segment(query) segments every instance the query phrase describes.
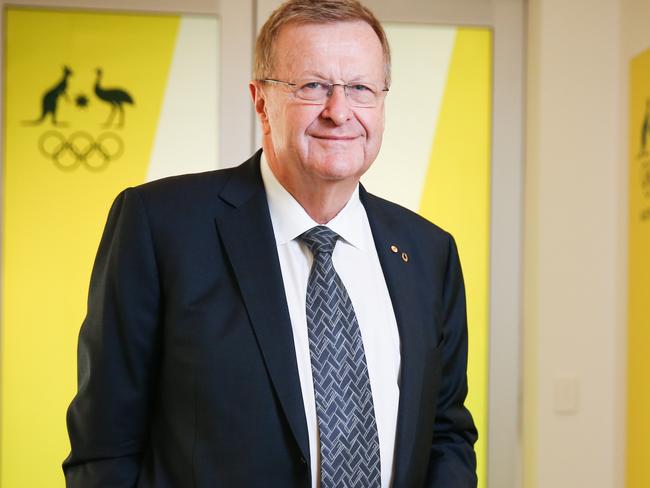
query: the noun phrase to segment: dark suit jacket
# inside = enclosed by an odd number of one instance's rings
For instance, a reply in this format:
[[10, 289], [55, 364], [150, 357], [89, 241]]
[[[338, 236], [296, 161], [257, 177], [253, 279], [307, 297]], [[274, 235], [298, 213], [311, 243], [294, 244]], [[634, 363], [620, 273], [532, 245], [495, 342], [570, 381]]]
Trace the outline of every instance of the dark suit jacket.
[[[63, 464], [67, 487], [309, 487], [310, 477], [308, 437], [290, 321], [271, 221], [260, 173], [258, 153], [238, 168], [161, 180], [123, 191], [111, 208], [91, 278], [87, 316], [80, 332], [78, 358], [78, 392], [67, 413], [72, 451]], [[456, 248], [451, 236], [415, 214], [361, 190], [361, 200], [365, 206], [396, 315], [401, 342], [400, 395], [395, 456], [394, 487], [466, 488], [476, 486], [474, 443], [477, 435], [470, 415], [463, 405], [467, 390], [466, 373], [467, 338], [464, 289]], [[391, 244], [399, 246], [400, 253], [391, 252]], [[408, 253], [408, 263], [401, 258], [401, 251]]]

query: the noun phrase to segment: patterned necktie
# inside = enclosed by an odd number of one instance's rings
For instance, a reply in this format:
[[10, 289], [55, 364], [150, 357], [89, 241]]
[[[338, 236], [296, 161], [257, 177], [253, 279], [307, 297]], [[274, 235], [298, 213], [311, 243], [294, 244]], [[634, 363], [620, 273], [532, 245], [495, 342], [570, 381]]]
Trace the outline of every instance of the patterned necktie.
[[313, 379], [319, 430], [321, 458], [321, 488], [381, 488], [381, 477], [379, 443], [371, 390], [361, 334], [351, 300], [333, 265], [332, 254], [339, 236], [327, 227], [318, 225], [300, 236], [312, 252], [314, 260], [309, 277], [306, 296], [306, 312]]

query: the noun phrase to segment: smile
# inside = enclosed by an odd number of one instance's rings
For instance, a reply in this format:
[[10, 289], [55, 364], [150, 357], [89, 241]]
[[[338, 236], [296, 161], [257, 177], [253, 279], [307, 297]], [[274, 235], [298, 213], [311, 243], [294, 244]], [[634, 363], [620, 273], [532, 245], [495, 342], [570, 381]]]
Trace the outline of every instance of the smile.
[[344, 136], [324, 135], [313, 135], [312, 137], [323, 140], [340, 141], [349, 141], [357, 139], [358, 136]]

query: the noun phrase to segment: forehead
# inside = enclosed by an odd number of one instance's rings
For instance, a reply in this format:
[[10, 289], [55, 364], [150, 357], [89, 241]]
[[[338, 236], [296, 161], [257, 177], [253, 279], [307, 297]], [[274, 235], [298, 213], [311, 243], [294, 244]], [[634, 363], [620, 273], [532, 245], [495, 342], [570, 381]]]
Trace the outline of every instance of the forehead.
[[347, 21], [345, 22], [315, 23], [291, 23], [282, 27], [276, 40], [275, 50], [276, 71], [281, 74], [292, 74], [297, 76], [320, 73], [327, 77], [366, 76], [381, 77], [384, 69], [384, 56], [380, 40], [370, 25], [362, 21]]

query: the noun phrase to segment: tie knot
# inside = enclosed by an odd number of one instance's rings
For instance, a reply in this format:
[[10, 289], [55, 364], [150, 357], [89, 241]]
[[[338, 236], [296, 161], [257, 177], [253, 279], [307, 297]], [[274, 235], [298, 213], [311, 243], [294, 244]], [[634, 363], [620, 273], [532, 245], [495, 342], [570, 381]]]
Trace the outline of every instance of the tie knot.
[[310, 229], [302, 234], [300, 238], [307, 245], [315, 258], [318, 254], [325, 253], [331, 255], [338, 239], [339, 235], [327, 227], [325, 226], [318, 226]]

